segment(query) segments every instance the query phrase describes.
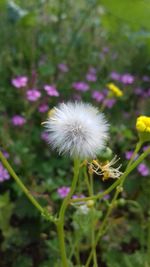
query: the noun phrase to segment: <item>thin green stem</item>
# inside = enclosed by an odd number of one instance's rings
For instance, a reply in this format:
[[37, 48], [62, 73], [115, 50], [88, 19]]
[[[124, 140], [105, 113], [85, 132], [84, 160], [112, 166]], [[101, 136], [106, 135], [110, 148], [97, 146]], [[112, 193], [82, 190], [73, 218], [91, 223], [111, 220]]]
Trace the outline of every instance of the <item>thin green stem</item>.
[[53, 217], [47, 210], [43, 208], [31, 194], [24, 184], [23, 183], [19, 177], [15, 172], [7, 160], [4, 156], [2, 152], [0, 150], [0, 159], [2, 162], [4, 166], [8, 171], [10, 174], [14, 179], [18, 185], [30, 201], [35, 207], [38, 211], [39, 210], [42, 215], [43, 216], [48, 220], [50, 220], [54, 222], [55, 221]]
[[140, 149], [143, 143], [141, 140], [137, 143], [137, 144], [135, 149], [129, 162], [126, 168], [127, 169], [132, 163]]
[[74, 162], [74, 175], [72, 183], [69, 194], [67, 196], [64, 200], [60, 209], [59, 215], [58, 219], [56, 223], [57, 228], [58, 236], [59, 241], [60, 249], [62, 264], [63, 267], [68, 267], [68, 263], [66, 251], [65, 245], [65, 241], [64, 224], [65, 218], [64, 218], [66, 210], [70, 202], [70, 200], [76, 188], [77, 183], [79, 174], [80, 163], [79, 160], [75, 159]]
[[[98, 267], [97, 258], [96, 251], [95, 240], [96, 242], [95, 235], [95, 219], [93, 218], [92, 226], [91, 233], [92, 248], [93, 260], [93, 265], [94, 263], [93, 267]], [[94, 212], [94, 209], [93, 210]]]
[[[95, 226], [97, 219], [95, 219], [95, 216], [94, 211], [95, 211], [94, 207], [92, 207], [92, 211], [93, 215], [92, 213], [93, 217], [92, 215], [91, 235], [91, 243], [93, 258], [93, 265], [94, 263], [93, 267], [98, 267], [97, 259], [96, 250], [95, 241], [96, 241], [95, 237], [96, 239], [95, 234]], [[94, 194], [93, 178], [93, 173], [90, 173], [90, 196], [93, 196]]]
[[84, 166], [83, 171], [86, 185], [87, 185], [89, 195], [91, 196], [92, 194], [91, 186], [90, 185], [89, 178], [87, 173], [86, 166]]

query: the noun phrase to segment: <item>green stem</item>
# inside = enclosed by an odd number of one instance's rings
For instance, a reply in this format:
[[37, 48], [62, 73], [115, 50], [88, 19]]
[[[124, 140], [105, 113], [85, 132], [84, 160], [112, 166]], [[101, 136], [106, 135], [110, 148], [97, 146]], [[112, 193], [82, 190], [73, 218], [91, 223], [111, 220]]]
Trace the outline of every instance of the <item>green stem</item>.
[[17, 175], [13, 169], [10, 165], [6, 158], [4, 156], [2, 152], [0, 150], [0, 159], [2, 162], [4, 166], [8, 171], [10, 174], [14, 179], [18, 185], [30, 201], [36, 208], [38, 210], [39, 210], [42, 215], [46, 217], [46, 219], [53, 221], [54, 221], [54, 219], [52, 215], [38, 203], [36, 199], [34, 198], [26, 187], [22, 182], [18, 175]]
[[89, 195], [91, 196], [92, 194], [91, 186], [90, 185], [89, 178], [87, 173], [86, 166], [84, 166], [83, 170], [84, 174], [85, 182], [87, 186]]
[[64, 224], [64, 218], [66, 210], [70, 202], [70, 200], [76, 188], [77, 183], [78, 179], [80, 164], [79, 160], [75, 159], [74, 162], [74, 175], [72, 183], [69, 194], [67, 196], [64, 200], [60, 209], [59, 215], [58, 219], [56, 223], [58, 235], [59, 242], [60, 248], [61, 257], [62, 261], [62, 266], [64, 267], [68, 267], [68, 262], [66, 253], [65, 242]]
[[[95, 216], [95, 210], [93, 206], [92, 208], [92, 223], [91, 228], [92, 226], [91, 231], [91, 243], [93, 258], [93, 265], [94, 263], [93, 267], [98, 267], [97, 259], [96, 250], [95, 241], [96, 241], [95, 237], [96, 239], [95, 234], [95, 227], [97, 219], [96, 221]], [[90, 175], [90, 196], [93, 196], [94, 194], [93, 178], [93, 174], [91, 172]]]
[[[93, 261], [93, 265], [94, 263], [93, 267], [98, 267], [97, 258], [96, 251], [95, 240], [96, 242], [95, 235], [95, 219], [93, 218], [92, 226], [91, 233], [92, 247]], [[94, 209], [93, 210], [94, 212]]]
[[132, 163], [140, 149], [143, 143], [141, 140], [137, 143], [137, 144], [132, 156], [126, 168], [127, 169]]

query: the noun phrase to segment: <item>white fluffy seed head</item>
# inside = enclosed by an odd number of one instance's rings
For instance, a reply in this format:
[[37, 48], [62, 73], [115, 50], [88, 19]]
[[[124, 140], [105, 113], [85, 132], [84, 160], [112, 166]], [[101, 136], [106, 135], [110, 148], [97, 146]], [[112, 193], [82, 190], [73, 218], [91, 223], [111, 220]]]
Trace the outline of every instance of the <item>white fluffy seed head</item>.
[[49, 143], [56, 149], [61, 153], [68, 153], [72, 157], [78, 157], [82, 159], [89, 158], [95, 158], [105, 146], [105, 143], [108, 138], [108, 124], [105, 119], [104, 115], [98, 111], [98, 109], [94, 107], [90, 104], [79, 102], [72, 103], [71, 101], [67, 103], [63, 103], [59, 104], [59, 106], [54, 108], [54, 112], [52, 112], [47, 121], [44, 123], [49, 134]]

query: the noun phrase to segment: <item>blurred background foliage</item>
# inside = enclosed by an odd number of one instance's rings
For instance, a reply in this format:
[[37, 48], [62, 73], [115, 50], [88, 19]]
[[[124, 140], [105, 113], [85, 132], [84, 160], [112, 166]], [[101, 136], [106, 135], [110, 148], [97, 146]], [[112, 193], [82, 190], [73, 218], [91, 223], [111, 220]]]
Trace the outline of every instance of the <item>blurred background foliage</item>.
[[[126, 151], [133, 150], [137, 137], [135, 130], [135, 122], [138, 114], [149, 115], [149, 107], [150, 55], [150, 0], [121, 1], [117, 0], [79, 0], [75, 1], [57, 0], [32, 0], [28, 1], [20, 0], [16, 1], [0, 0], [0, 126], [0, 145], [3, 151], [9, 152], [9, 160], [22, 179], [41, 203], [51, 210], [56, 211], [62, 201], [57, 193], [57, 189], [62, 186], [69, 186], [72, 175], [71, 160], [66, 157], [58, 156], [41, 137], [43, 130], [41, 124], [47, 117], [47, 113], [41, 113], [37, 110], [41, 104], [46, 103], [51, 108], [59, 102], [74, 99], [82, 99], [100, 107], [102, 105], [91, 96], [94, 91], [102, 92], [106, 90], [106, 84], [112, 81], [111, 73], [114, 71], [122, 75], [127, 73], [133, 76], [135, 80], [133, 84], [125, 84], [115, 80], [115, 84], [124, 92], [123, 99], [116, 99], [116, 103], [111, 109], [106, 106], [104, 111], [111, 125], [111, 139], [108, 145], [121, 159], [123, 167], [127, 164]], [[34, 209], [13, 181], [13, 179], [0, 184], [0, 267], [27, 267], [34, 266], [38, 267], [59, 266], [58, 253], [58, 247], [55, 230], [39, 216], [38, 212]], [[147, 245], [146, 233], [148, 229], [150, 180], [136, 171], [130, 177], [126, 184], [126, 189], [121, 198], [131, 199], [140, 205], [141, 210], [136, 210], [131, 206], [121, 206], [120, 211], [117, 210], [114, 217], [110, 219], [113, 225], [100, 246], [99, 261], [103, 267], [117, 267], [119, 261], [122, 267], [132, 267], [136, 266], [143, 267]], [[43, 96], [36, 102], [29, 102], [26, 98], [26, 92], [27, 88], [19, 90], [12, 85], [12, 78], [26, 75], [29, 79], [28, 88], [38, 88]], [[74, 91], [72, 84], [77, 81], [84, 81], [90, 67], [96, 68], [97, 78], [95, 82], [89, 82], [90, 89], [86, 92]], [[44, 84], [55, 85], [59, 93], [59, 97], [51, 97], [46, 95], [43, 89]], [[11, 122], [11, 118], [16, 114], [20, 114], [25, 117], [26, 123], [21, 127], [15, 127]], [[95, 177], [95, 190], [104, 190], [112, 181], [104, 183], [97, 177]], [[67, 231], [68, 248], [71, 244], [70, 237], [73, 226], [68, 226]], [[58, 67], [60, 63], [66, 64], [69, 70], [63, 74]], [[108, 201], [101, 201], [101, 208], [103, 212], [107, 208]], [[84, 251], [80, 255], [84, 264], [88, 251]], [[141, 95], [134, 93], [137, 88], [141, 89]], [[71, 213], [66, 221], [70, 225]], [[86, 233], [86, 220], [83, 220]], [[86, 193], [81, 183], [81, 189]], [[81, 219], [74, 216], [76, 221]]]

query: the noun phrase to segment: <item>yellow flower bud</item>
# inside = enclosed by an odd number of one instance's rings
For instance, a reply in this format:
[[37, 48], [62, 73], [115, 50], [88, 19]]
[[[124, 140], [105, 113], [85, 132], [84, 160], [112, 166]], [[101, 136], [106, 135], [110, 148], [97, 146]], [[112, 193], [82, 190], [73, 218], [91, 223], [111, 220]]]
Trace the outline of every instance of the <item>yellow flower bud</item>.
[[142, 142], [145, 142], [150, 140], [150, 117], [146, 116], [139, 116], [137, 119], [136, 124], [136, 128], [139, 133], [139, 137]]
[[92, 208], [94, 205], [94, 201], [92, 200], [88, 200], [87, 202], [87, 206], [88, 208]]
[[122, 97], [123, 96], [123, 92], [114, 84], [112, 83], [108, 83], [107, 86], [110, 91], [117, 97]]

